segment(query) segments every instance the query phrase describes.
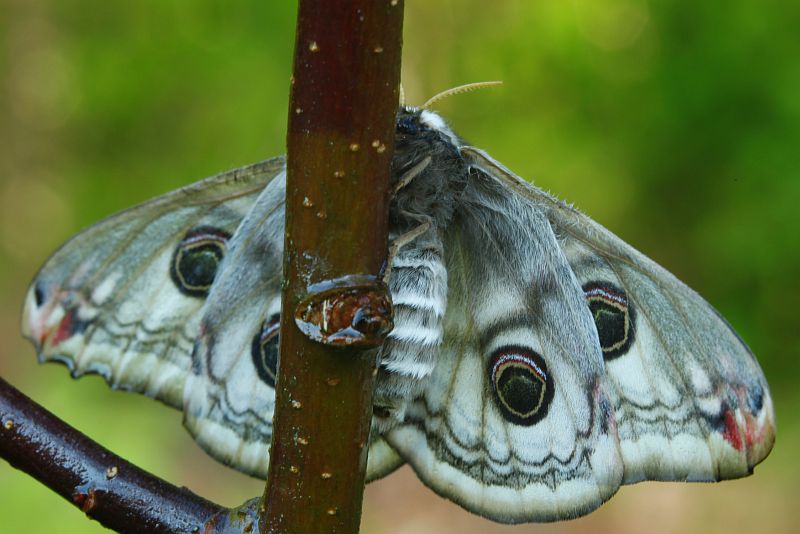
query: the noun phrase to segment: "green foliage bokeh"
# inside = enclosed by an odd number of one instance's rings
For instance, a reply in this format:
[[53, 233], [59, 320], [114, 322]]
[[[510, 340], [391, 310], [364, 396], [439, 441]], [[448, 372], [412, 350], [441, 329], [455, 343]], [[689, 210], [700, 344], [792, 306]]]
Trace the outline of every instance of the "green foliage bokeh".
[[[638, 0], [450, 1], [407, 3], [403, 79], [408, 102], [420, 103], [440, 90], [467, 82], [502, 79], [505, 86], [450, 98], [437, 106], [459, 133], [522, 176], [568, 200], [686, 281], [720, 310], [758, 355], [771, 385], [780, 423], [777, 448], [753, 478], [704, 490], [658, 489], [680, 502], [679, 511], [653, 527], [668, 530], [747, 530], [749, 525], [778, 531], [791, 529], [800, 480], [796, 382], [800, 374], [800, 329], [793, 311], [800, 295], [800, 4], [777, 0], [728, 0], [647, 2]], [[236, 475], [206, 459], [180, 427], [180, 415], [146, 399], [110, 392], [97, 377], [73, 383], [59, 366], [36, 367], [32, 349], [18, 337], [19, 311], [27, 284], [49, 253], [74, 232], [113, 212], [208, 175], [283, 152], [296, 6], [290, 2], [144, 0], [126, 3], [97, 0], [3, 0], [0, 19], [0, 294], [0, 375], [108, 447], [168, 479], [231, 506], [259, 492], [261, 483]], [[0, 462], [0, 531], [62, 532], [102, 530], [34, 481]], [[658, 492], [652, 504], [631, 495], [648, 495], [648, 486], [632, 487], [595, 515], [561, 527], [627, 529], [636, 524], [653, 525], [645, 510], [667, 508]], [[382, 509], [392, 490], [371, 489], [365, 507], [365, 532], [401, 532], [409, 519], [422, 529], [443, 523], [423, 511]], [[494, 528], [485, 521], [447, 507], [463, 533]], [[401, 474], [403, 485], [396, 498], [430, 493]]]

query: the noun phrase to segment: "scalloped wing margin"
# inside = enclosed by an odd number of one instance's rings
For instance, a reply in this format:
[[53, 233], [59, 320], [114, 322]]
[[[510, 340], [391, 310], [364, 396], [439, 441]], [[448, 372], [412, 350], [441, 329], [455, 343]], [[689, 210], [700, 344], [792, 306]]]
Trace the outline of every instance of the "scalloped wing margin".
[[169, 193], [110, 217], [77, 234], [51, 256], [36, 276], [26, 295], [22, 324], [23, 335], [34, 343], [40, 362], [55, 361], [67, 366], [75, 378], [90, 373], [102, 375], [112, 388], [134, 391], [154, 397], [174, 407], [182, 406], [183, 384], [191, 365], [190, 356], [198, 328], [203, 299], [185, 295], [176, 289], [170, 278], [170, 268], [176, 246], [191, 228], [212, 226], [232, 235], [260, 192], [284, 167], [284, 158], [275, 158], [218, 175]]

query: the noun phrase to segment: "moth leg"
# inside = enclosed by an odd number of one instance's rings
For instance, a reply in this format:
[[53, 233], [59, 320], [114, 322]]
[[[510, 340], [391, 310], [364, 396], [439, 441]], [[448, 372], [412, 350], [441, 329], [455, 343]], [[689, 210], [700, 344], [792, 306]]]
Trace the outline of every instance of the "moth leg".
[[432, 225], [431, 220], [426, 220], [417, 226], [393, 239], [389, 247], [386, 267], [381, 280], [388, 285], [390, 276], [392, 271], [392, 266], [402, 247], [412, 242], [422, 235], [429, 231]]
[[427, 156], [418, 163], [416, 164], [403, 174], [395, 185], [392, 190], [392, 196], [394, 196], [411, 182], [415, 178], [421, 174], [428, 166], [432, 160], [431, 156]]

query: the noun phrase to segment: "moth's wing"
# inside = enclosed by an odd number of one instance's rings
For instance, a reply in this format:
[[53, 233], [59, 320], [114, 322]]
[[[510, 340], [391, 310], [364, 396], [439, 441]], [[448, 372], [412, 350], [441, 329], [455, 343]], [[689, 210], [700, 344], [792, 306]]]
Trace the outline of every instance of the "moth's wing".
[[[285, 188], [285, 172], [266, 186], [232, 238], [204, 308], [193, 356], [192, 373], [186, 383], [184, 401], [185, 425], [204, 449], [220, 461], [254, 476], [267, 477], [275, 395], [275, 382], [277, 374], [284, 234]], [[371, 444], [367, 475], [369, 479], [378, 478], [393, 470], [402, 463], [396, 453], [376, 435]]]
[[612, 400], [624, 466], [624, 484], [647, 479], [662, 480], [712, 481], [746, 476], [771, 450], [775, 436], [774, 410], [767, 383], [754, 355], [718, 312], [685, 284], [588, 217], [526, 183], [479, 150], [470, 149], [466, 151], [478, 167], [524, 197], [547, 208], [547, 216], [574, 273], [585, 292], [587, 303], [595, 320], [605, 360], [604, 388]]
[[182, 406], [184, 380], [191, 366], [190, 356], [198, 328], [201, 308], [220, 256], [224, 255], [227, 237], [232, 235], [260, 192], [284, 167], [284, 159], [276, 158], [215, 176], [162, 196], [113, 216], [76, 235], [54, 254], [39, 271], [27, 293], [23, 315], [23, 334], [35, 344], [40, 361], [58, 361], [66, 364], [75, 378], [90, 372], [102, 375], [112, 387], [144, 393], [175, 407]]
[[603, 386], [603, 357], [583, 291], [563, 253], [543, 211], [531, 200], [510, 193], [507, 187], [482, 172], [472, 174], [452, 222], [444, 236], [445, 261], [448, 273], [448, 304], [444, 319], [444, 338], [423, 394], [408, 405], [405, 421], [384, 436], [429, 487], [478, 514], [503, 522], [544, 521], [575, 517], [596, 508], [616, 491], [622, 481], [623, 467], [610, 400]]

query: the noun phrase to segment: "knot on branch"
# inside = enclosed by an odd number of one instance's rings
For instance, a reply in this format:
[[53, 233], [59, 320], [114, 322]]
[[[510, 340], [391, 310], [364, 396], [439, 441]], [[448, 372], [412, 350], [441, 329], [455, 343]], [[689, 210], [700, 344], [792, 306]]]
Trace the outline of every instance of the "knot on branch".
[[295, 311], [295, 321], [299, 329], [309, 338], [320, 343], [333, 346], [361, 347], [366, 349], [380, 347], [393, 327], [391, 297], [387, 286], [380, 278], [369, 275], [349, 275], [343, 277], [314, 284], [308, 287], [308, 294], [298, 305]]

